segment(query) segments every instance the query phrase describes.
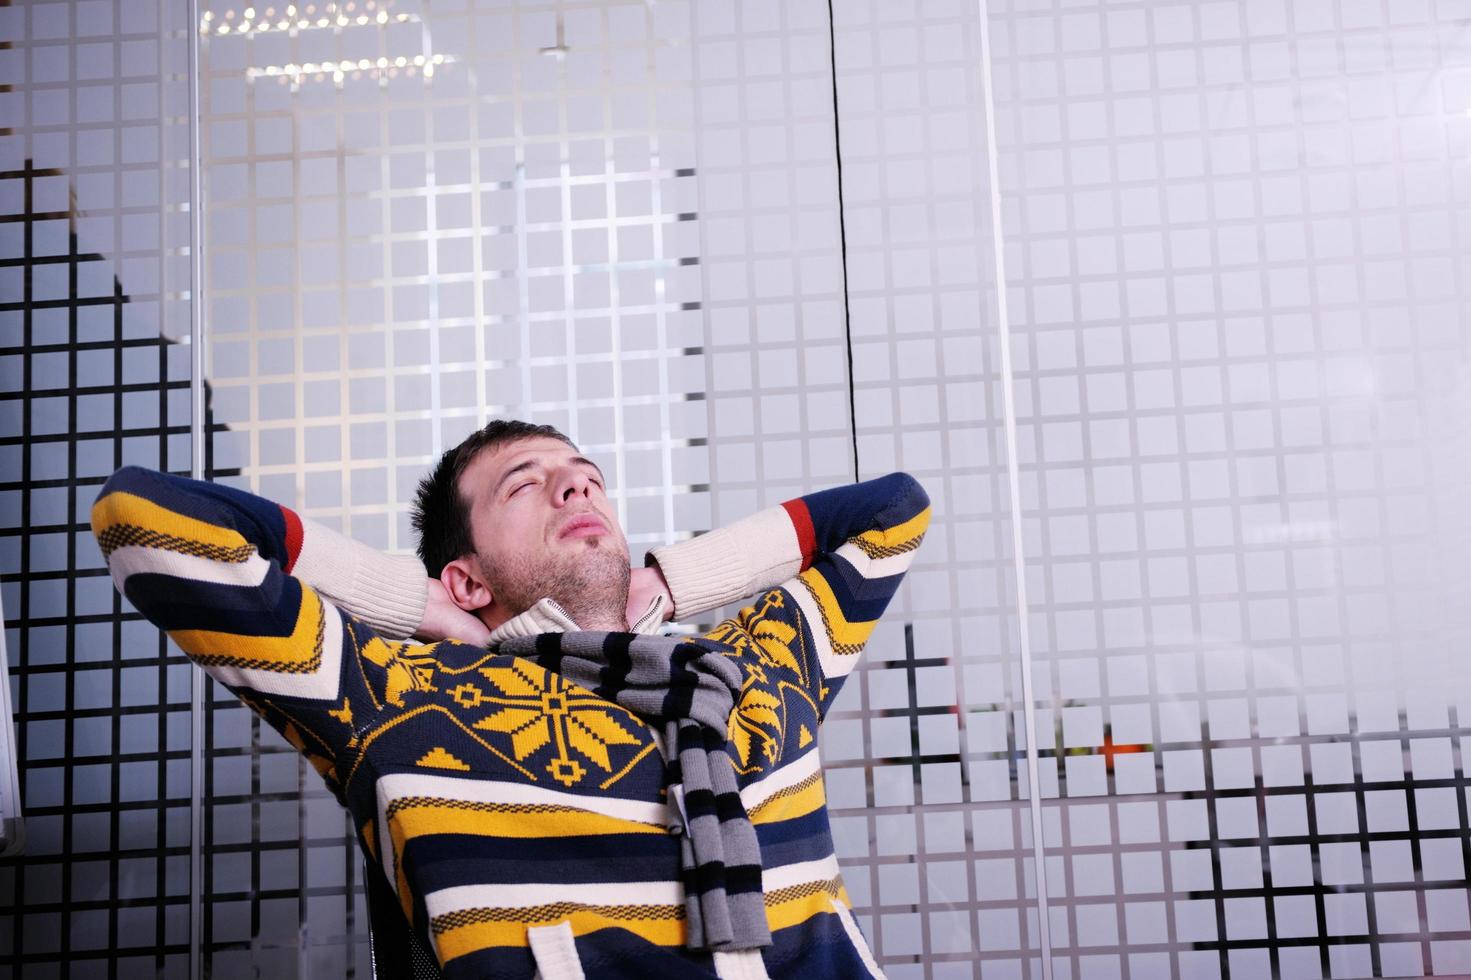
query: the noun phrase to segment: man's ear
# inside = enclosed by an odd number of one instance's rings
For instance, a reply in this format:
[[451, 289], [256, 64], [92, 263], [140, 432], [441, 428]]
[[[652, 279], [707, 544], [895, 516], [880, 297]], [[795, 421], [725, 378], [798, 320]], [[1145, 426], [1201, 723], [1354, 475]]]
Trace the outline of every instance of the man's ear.
[[464, 557], [450, 562], [444, 566], [439, 577], [451, 600], [462, 610], [474, 613], [491, 604], [495, 599], [489, 587], [480, 576], [476, 561], [473, 557]]

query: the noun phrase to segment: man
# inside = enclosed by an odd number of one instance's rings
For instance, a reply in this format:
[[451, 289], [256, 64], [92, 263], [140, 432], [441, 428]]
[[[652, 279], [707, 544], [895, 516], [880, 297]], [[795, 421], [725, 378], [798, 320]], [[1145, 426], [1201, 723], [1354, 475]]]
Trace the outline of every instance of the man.
[[[630, 570], [627, 545], [597, 468], [554, 428], [495, 421], [444, 456], [420, 488], [415, 517], [423, 562], [381, 555], [277, 505], [237, 490], [128, 467], [111, 477], [93, 509], [92, 524], [119, 590], [189, 654], [304, 753], [354, 818], [362, 851], [384, 871], [414, 929], [430, 943], [447, 977], [833, 977], [880, 975], [849, 911], [831, 841], [815, 738], [818, 726], [911, 560], [930, 518], [927, 497], [913, 478], [900, 474], [804, 496], [695, 539], [653, 551], [642, 569]], [[664, 618], [685, 618], [756, 594], [756, 602], [700, 639], [654, 636]]]

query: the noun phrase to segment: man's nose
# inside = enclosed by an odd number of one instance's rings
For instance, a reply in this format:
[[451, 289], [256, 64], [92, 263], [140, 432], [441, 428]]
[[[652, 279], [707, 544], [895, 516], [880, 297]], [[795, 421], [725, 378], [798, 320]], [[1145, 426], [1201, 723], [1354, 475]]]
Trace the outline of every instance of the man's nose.
[[560, 503], [566, 503], [578, 496], [587, 496], [590, 481], [586, 474], [575, 468], [570, 468], [559, 477], [557, 498]]

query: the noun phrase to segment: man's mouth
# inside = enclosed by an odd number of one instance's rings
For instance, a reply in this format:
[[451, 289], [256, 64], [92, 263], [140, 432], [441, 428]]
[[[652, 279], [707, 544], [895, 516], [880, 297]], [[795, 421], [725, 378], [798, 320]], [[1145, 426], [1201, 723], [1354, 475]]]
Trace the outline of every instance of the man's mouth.
[[599, 536], [609, 533], [607, 526], [601, 518], [592, 514], [584, 514], [573, 518], [566, 523], [558, 534], [559, 539], [572, 539]]

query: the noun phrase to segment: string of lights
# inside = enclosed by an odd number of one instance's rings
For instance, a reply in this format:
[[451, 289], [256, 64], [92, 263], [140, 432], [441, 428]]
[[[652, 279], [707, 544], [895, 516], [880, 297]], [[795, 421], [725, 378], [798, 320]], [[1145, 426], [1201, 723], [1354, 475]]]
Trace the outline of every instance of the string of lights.
[[391, 23], [418, 23], [420, 19], [417, 14], [403, 13], [390, 14], [388, 10], [369, 2], [364, 5], [364, 12], [354, 13], [356, 3], [343, 5], [329, 4], [319, 11], [313, 3], [299, 9], [295, 4], [287, 6], [278, 14], [275, 7], [268, 7], [258, 14], [254, 7], [246, 7], [237, 22], [233, 9], [218, 17], [208, 10], [202, 15], [199, 30], [201, 34], [249, 36], [270, 33], [291, 33], [316, 30], [328, 30], [354, 26], [385, 25]]
[[[392, 24], [423, 24], [418, 14], [393, 11], [374, 0], [349, 0], [344, 4], [289, 4], [279, 10], [272, 5], [259, 11], [252, 5], [242, 11], [227, 10], [220, 14], [208, 10], [200, 16], [199, 33], [203, 38], [218, 37], [250, 38], [270, 34], [294, 37], [304, 32], [327, 30], [336, 33], [355, 28], [382, 28]], [[251, 82], [269, 78], [295, 87], [306, 81], [331, 81], [340, 85], [349, 78], [376, 78], [384, 82], [398, 76], [432, 78], [438, 67], [458, 60], [453, 56], [426, 51], [419, 54], [336, 60], [307, 61], [251, 66], [244, 73]]]

